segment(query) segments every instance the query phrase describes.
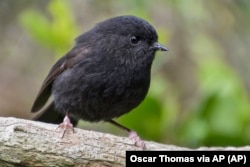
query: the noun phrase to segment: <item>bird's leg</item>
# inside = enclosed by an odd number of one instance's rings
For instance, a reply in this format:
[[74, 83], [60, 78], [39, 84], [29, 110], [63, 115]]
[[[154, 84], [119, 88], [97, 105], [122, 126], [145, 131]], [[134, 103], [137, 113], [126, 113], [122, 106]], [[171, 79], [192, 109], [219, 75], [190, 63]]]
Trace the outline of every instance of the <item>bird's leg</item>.
[[128, 137], [133, 140], [135, 141], [135, 145], [142, 148], [143, 149], [145, 149], [145, 145], [144, 141], [140, 139], [140, 138], [135, 131], [133, 131], [130, 129], [112, 120], [109, 120], [108, 122], [116, 126], [121, 129], [126, 131], [129, 135]]
[[71, 123], [70, 119], [68, 115], [68, 112], [66, 112], [66, 114], [64, 118], [62, 123], [58, 125], [59, 126], [55, 129], [62, 128], [63, 128], [63, 133], [61, 137], [62, 138], [63, 138], [65, 133], [68, 128], [72, 130], [73, 134], [74, 133], [74, 129], [72, 124]]

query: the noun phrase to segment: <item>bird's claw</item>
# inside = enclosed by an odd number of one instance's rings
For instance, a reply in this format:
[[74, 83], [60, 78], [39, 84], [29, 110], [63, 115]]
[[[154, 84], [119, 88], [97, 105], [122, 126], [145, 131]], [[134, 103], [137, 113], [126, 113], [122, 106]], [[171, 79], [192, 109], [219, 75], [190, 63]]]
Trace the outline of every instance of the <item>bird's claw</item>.
[[140, 138], [135, 131], [131, 131], [130, 133], [129, 131], [129, 136], [128, 137], [133, 140], [135, 141], [135, 145], [143, 149], [143, 151], [146, 147], [145, 142], [142, 140]]
[[61, 138], [63, 138], [67, 129], [71, 129], [74, 134], [74, 128], [70, 121], [69, 116], [68, 118], [68, 114], [66, 114], [62, 123], [57, 126], [56, 130], [59, 128], [63, 128], [63, 132]]

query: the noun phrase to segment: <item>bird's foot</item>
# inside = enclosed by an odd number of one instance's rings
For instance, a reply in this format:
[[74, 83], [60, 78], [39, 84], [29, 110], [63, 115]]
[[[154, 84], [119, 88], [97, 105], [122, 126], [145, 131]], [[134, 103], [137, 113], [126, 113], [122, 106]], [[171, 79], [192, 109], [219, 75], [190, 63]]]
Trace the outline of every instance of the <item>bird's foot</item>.
[[57, 130], [59, 128], [63, 128], [63, 132], [61, 138], [63, 138], [67, 129], [71, 129], [74, 134], [74, 130], [73, 123], [72, 125], [69, 117], [67, 112], [62, 123], [58, 125], [59, 126], [55, 129]]
[[135, 145], [143, 149], [143, 151], [146, 147], [146, 146], [143, 140], [140, 139], [140, 138], [135, 131], [131, 131], [130, 130], [129, 135], [128, 137], [133, 140], [135, 141]]
[[146, 146], [143, 140], [140, 139], [140, 138], [135, 131], [133, 131], [126, 127], [112, 120], [107, 121], [114, 125], [121, 129], [122, 129], [129, 133], [129, 136], [128, 137], [133, 140], [135, 141], [135, 145], [138, 147], [142, 148], [143, 150], [147, 147]]

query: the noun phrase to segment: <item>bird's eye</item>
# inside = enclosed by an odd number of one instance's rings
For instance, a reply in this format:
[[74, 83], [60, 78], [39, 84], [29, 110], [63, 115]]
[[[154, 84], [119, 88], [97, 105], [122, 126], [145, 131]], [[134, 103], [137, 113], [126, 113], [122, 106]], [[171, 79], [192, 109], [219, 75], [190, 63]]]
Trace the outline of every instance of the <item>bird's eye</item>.
[[136, 36], [131, 36], [130, 40], [131, 44], [135, 45], [138, 44], [139, 40], [140, 42], [140, 37]]

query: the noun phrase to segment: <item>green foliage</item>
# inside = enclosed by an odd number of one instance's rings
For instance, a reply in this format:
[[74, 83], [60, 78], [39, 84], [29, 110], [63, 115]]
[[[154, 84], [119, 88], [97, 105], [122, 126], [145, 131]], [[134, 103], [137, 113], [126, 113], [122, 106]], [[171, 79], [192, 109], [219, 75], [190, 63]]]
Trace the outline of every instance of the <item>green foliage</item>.
[[219, 57], [224, 54], [219, 45], [214, 40], [202, 33], [197, 33], [193, 40], [191, 46], [194, 55], [200, 55], [196, 58], [198, 61], [198, 78], [200, 89], [200, 101], [197, 101], [197, 106], [191, 114], [189, 114], [181, 127], [180, 134], [180, 143], [184, 143], [188, 145], [198, 146], [199, 145], [243, 145], [248, 143], [248, 126], [250, 119], [249, 115], [250, 107], [249, 100], [244, 87], [239, 77], [234, 73], [230, 67], [223, 62]]
[[201, 98], [197, 103], [197, 108], [191, 113], [187, 117], [185, 121], [181, 126], [180, 131], [180, 143], [184, 143], [188, 145], [196, 146], [203, 145], [211, 146], [216, 145], [245, 145], [249, 143], [249, 129], [248, 125], [250, 121], [250, 113], [249, 115], [250, 107], [249, 100], [242, 84], [237, 76], [228, 66], [218, 59], [213, 60], [203, 61], [199, 65], [199, 73]]
[[69, 49], [72, 44], [72, 40], [76, 36], [77, 32], [77, 28], [71, 11], [66, 1], [57, 0], [53, 0], [48, 5], [47, 9], [51, 17], [51, 20], [42, 14], [35, 10], [30, 9], [22, 13], [20, 20], [21, 24], [27, 31], [32, 38], [46, 47], [48, 47], [54, 51], [57, 57], [61, 56]]

